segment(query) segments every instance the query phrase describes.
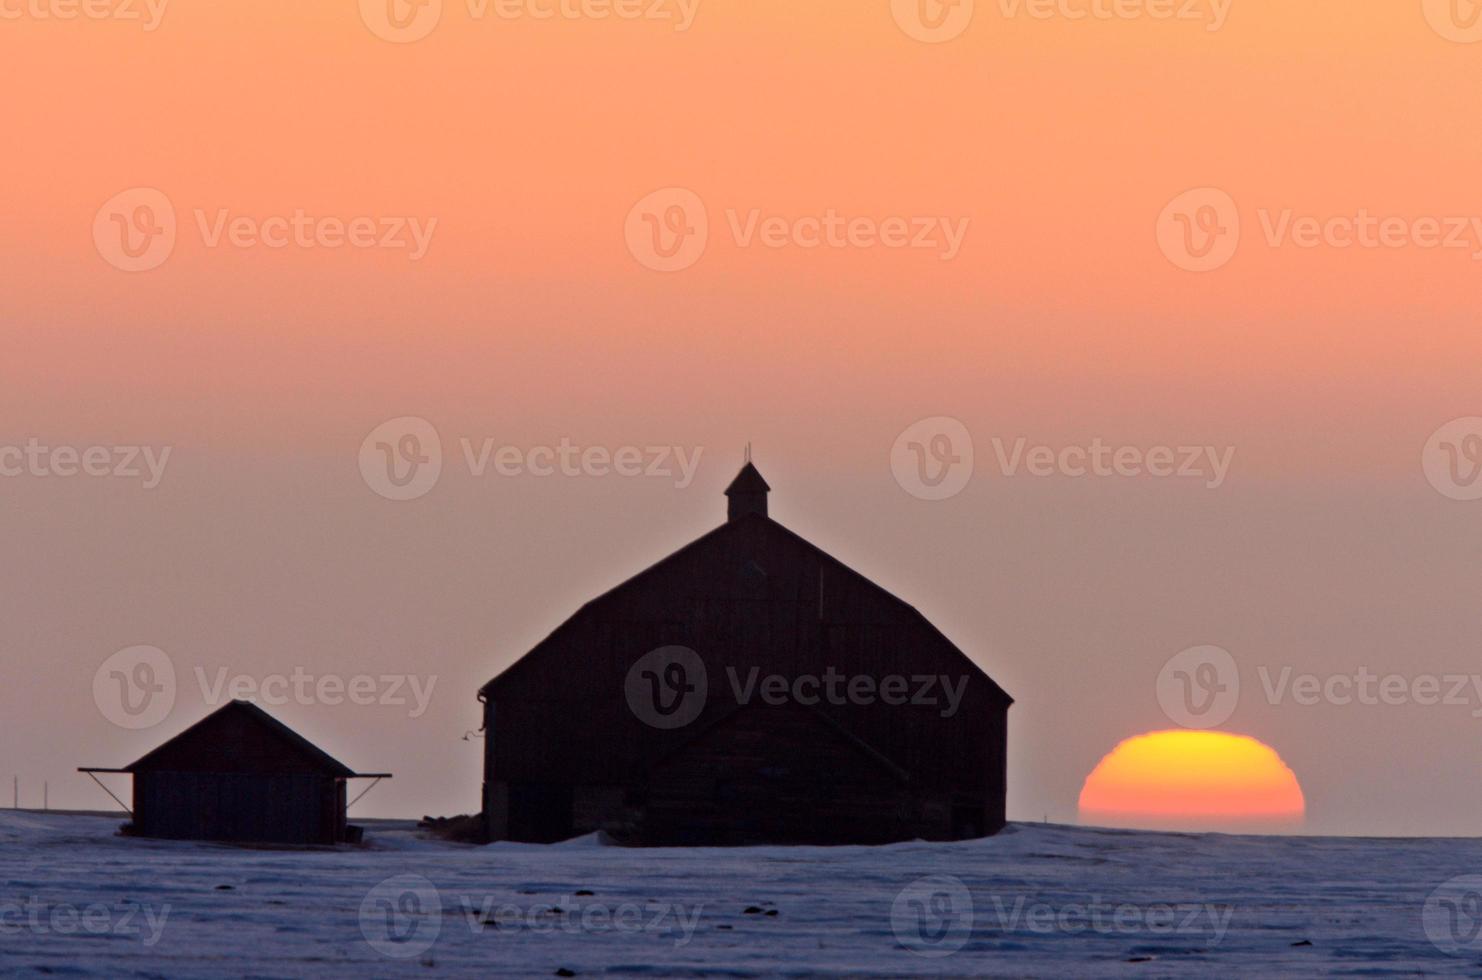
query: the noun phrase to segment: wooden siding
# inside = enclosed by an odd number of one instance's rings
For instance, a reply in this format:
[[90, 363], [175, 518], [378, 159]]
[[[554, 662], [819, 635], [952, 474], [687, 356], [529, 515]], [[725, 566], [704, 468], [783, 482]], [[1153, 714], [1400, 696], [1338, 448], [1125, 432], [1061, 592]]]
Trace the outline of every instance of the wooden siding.
[[333, 844], [345, 839], [344, 781], [332, 777], [307, 773], [232, 773], [147, 771], [134, 775], [134, 832], [142, 836], [161, 838], [292, 844]]

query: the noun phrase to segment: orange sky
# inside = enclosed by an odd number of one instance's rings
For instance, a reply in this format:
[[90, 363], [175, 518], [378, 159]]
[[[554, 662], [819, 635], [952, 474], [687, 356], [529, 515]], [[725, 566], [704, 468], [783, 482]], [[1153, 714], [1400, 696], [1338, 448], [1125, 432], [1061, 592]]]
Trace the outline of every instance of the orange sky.
[[[38, 18], [50, 0], [0, 1], [6, 215], [0, 234], [0, 442], [141, 440], [177, 446], [175, 480], [145, 500], [91, 486], [5, 482], [3, 529], [37, 556], [9, 573], [5, 619], [35, 618], [4, 650], [32, 686], [0, 697], [1, 714], [29, 732], [55, 716], [96, 725], [91, 704], [58, 712], [113, 649], [149, 642], [211, 662], [250, 655], [346, 664], [435, 659], [448, 694], [441, 727], [373, 739], [367, 768], [394, 768], [478, 723], [471, 691], [579, 603], [719, 519], [718, 493], [748, 439], [787, 487], [774, 512], [927, 610], [1016, 696], [1011, 815], [1072, 814], [1080, 780], [1110, 744], [1162, 724], [1150, 691], [1158, 663], [1194, 642], [1338, 664], [1426, 650], [1439, 671], [1475, 660], [1476, 608], [1464, 588], [1476, 515], [1434, 495], [1417, 473], [1420, 445], [1447, 419], [1479, 413], [1478, 263], [1469, 250], [1271, 247], [1259, 215], [1482, 216], [1482, 132], [1474, 124], [1480, 45], [1447, 40], [1416, 2], [1234, 0], [1227, 22], [1005, 17], [1010, 0], [978, 0], [966, 31], [939, 45], [907, 37], [884, 0], [701, 2], [687, 31], [647, 20], [475, 17], [457, 0], [424, 40], [394, 45], [370, 32], [355, 3], [171, 1], [154, 31], [128, 21]], [[989, 484], [933, 508], [899, 493], [883, 460], [898, 431], [932, 414], [960, 417], [981, 437], [1237, 444], [1240, 468], [1226, 493], [1200, 496], [1150, 485]], [[363, 497], [352, 459], [367, 430], [396, 415], [428, 416], [446, 431], [516, 443], [704, 444], [710, 465], [688, 495], [634, 485], [456, 486], [400, 511]], [[942, 216], [968, 225], [954, 259], [921, 250], [740, 247], [725, 215]], [[437, 223], [425, 257], [381, 249], [207, 247], [195, 216], [413, 217]], [[639, 198], [666, 186], [691, 189], [707, 206], [711, 239], [695, 266], [665, 275], [642, 267], [627, 250], [623, 221]], [[1160, 252], [1154, 224], [1171, 198], [1202, 186], [1223, 189], [1239, 207], [1243, 238], [1231, 263], [1205, 275], [1182, 271]], [[174, 253], [156, 270], [127, 274], [103, 261], [91, 231], [104, 201], [138, 186], [165, 193], [179, 217]], [[1373, 809], [1340, 758], [1373, 723], [1353, 715], [1319, 752], [1315, 800], [1366, 816], [1337, 828], [1414, 830], [1409, 808]], [[471, 804], [476, 761], [451, 774], [414, 776], [380, 791], [394, 813]], [[35, 778], [104, 760], [97, 728], [73, 741], [6, 739]], [[1125, 685], [1075, 746], [1045, 747], [1109, 685]], [[1252, 733], [1307, 741], [1332, 718], [1288, 711]], [[1414, 796], [1438, 791], [1461, 813], [1482, 798], [1412, 773]], [[1418, 738], [1449, 739], [1455, 714], [1424, 714]], [[601, 536], [600, 557], [563, 543], [574, 529]], [[1353, 610], [1389, 617], [1359, 630]], [[78, 676], [42, 676], [61, 659]]]

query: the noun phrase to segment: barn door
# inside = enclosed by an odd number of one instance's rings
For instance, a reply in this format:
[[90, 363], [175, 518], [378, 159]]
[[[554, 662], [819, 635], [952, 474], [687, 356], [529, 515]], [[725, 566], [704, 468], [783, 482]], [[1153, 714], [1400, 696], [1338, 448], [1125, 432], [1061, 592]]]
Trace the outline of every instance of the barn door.
[[510, 787], [508, 838], [515, 841], [537, 843], [552, 843], [573, 837], [573, 789], [570, 785], [546, 783], [514, 783]]

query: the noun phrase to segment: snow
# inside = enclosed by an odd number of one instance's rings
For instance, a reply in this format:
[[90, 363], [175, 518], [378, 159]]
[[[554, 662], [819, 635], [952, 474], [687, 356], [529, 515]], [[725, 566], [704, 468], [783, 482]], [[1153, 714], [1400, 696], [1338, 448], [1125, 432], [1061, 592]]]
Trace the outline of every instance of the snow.
[[603, 846], [594, 836], [552, 846], [503, 843], [480, 847], [424, 839], [409, 822], [368, 821], [365, 847], [265, 849], [117, 837], [118, 817], [0, 810], [0, 975], [180, 977], [307, 977], [552, 976], [562, 967], [580, 976], [954, 975], [1116, 977], [1482, 974], [1482, 878], [1455, 880], [1482, 869], [1482, 841], [1190, 835], [1023, 824], [981, 841], [836, 848], [632, 849]]

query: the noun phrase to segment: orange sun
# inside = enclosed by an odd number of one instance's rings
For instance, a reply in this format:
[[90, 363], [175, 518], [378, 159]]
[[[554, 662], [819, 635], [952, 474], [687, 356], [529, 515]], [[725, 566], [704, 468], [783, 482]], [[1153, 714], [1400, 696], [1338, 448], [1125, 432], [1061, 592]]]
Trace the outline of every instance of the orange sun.
[[1124, 740], [1102, 759], [1086, 779], [1078, 801], [1082, 823], [1150, 829], [1252, 832], [1294, 830], [1301, 826], [1306, 805], [1298, 780], [1274, 750], [1254, 738], [1220, 732], [1177, 730], [1149, 733]]

